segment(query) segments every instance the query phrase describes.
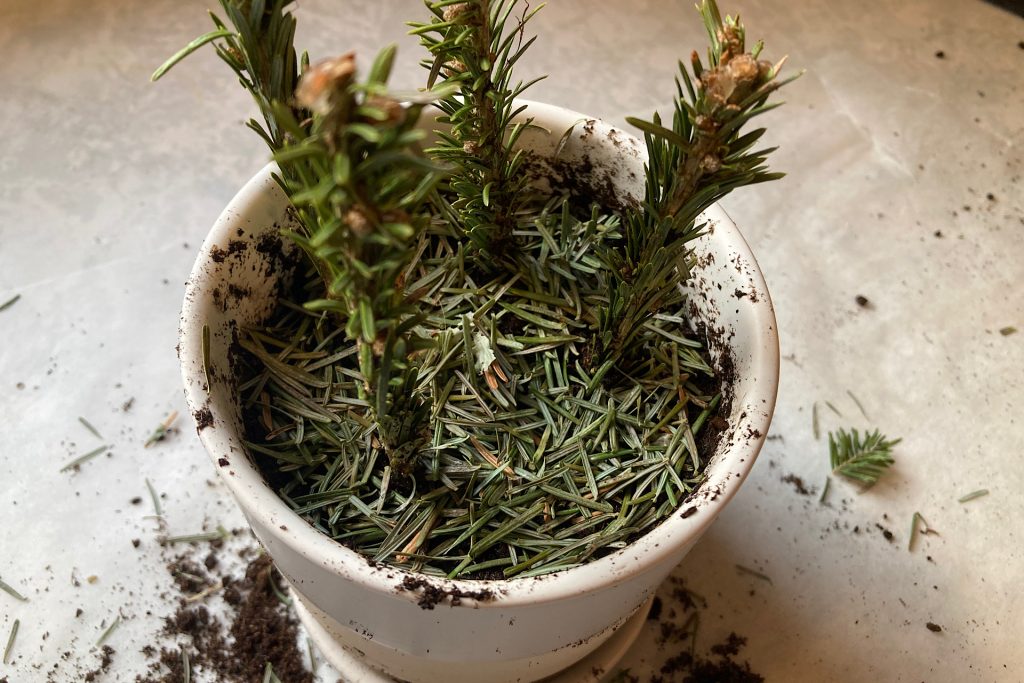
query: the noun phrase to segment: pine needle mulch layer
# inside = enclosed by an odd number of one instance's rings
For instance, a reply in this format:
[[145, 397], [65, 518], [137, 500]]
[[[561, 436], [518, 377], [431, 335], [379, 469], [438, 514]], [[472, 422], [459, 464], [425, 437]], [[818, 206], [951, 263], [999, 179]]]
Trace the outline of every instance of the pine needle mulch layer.
[[692, 338], [683, 289], [668, 290], [623, 357], [592, 368], [594, 311], [608, 303], [607, 271], [595, 253], [600, 245], [619, 239], [619, 218], [562, 197], [553, 199], [516, 230], [515, 269], [496, 269], [488, 276], [468, 259], [445, 221], [435, 220], [421, 240], [402, 283], [421, 311], [417, 332], [433, 344], [412, 354], [402, 393], [409, 405], [391, 405], [388, 414], [402, 420], [414, 466], [409, 472], [394, 472], [359, 394], [357, 347], [328, 313], [310, 311], [295, 303], [315, 298], [319, 280], [308, 272], [263, 327], [238, 331], [237, 371], [249, 450], [280, 497], [315, 528], [371, 560], [448, 578], [489, 579], [536, 576], [570, 568], [625, 546], [677, 509], [701, 485], [714, 442], [706, 433], [723, 397], [704, 345]]

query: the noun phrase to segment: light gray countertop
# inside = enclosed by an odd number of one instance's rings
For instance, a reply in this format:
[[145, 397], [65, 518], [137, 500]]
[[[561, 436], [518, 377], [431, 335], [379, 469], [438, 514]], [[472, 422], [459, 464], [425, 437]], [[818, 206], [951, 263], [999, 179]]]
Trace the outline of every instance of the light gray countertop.
[[[807, 75], [785, 90], [786, 106], [766, 119], [785, 181], [738, 192], [724, 203], [757, 254], [776, 305], [784, 359], [778, 406], [769, 441], [743, 490], [675, 573], [708, 600], [697, 639], [701, 651], [733, 631], [749, 639], [740, 657], [770, 681], [1024, 681], [1024, 496], [1024, 155], [1024, 19], [987, 4], [965, 0], [843, 3], [818, 0], [784, 3], [750, 0], [723, 5], [741, 11], [753, 37], [764, 37], [770, 58], [784, 54]], [[149, 479], [161, 493], [168, 534], [245, 524], [211, 467], [186, 415], [171, 438], [146, 450], [141, 442], [171, 410], [185, 411], [174, 348], [183, 286], [199, 244], [222, 207], [266, 159], [262, 145], [242, 124], [253, 107], [211, 51], [202, 51], [156, 86], [147, 77], [165, 57], [208, 27], [205, 2], [157, 0], [148, 3], [3, 0], [0, 20], [0, 303], [19, 293], [22, 298], [0, 316], [0, 577], [30, 598], [23, 604], [0, 592], [0, 649], [15, 619], [21, 622], [10, 665], [0, 665], [0, 680], [33, 681], [77, 679], [96, 660], [92, 645], [116, 613], [123, 619], [108, 643], [119, 652], [106, 679], [128, 682], [144, 669], [141, 645], [159, 642], [160, 619], [173, 608], [149, 504], [130, 505]], [[590, 3], [553, 0], [532, 25], [540, 37], [522, 71], [551, 73], [529, 96], [618, 122], [669, 104], [676, 59], [702, 43], [700, 22], [689, 1], [645, 0]], [[397, 85], [418, 85], [420, 51], [401, 23], [424, 14], [419, 2], [302, 0], [298, 43], [316, 57], [356, 48], [363, 59], [388, 40], [400, 43]], [[834, 481], [827, 505], [781, 479], [792, 474], [819, 491], [828, 469], [827, 442], [812, 435], [812, 407], [817, 401], [823, 431], [841, 426], [876, 427], [901, 438], [895, 468], [869, 493]], [[643, 682], [680, 646], [658, 646], [658, 626], [651, 621], [623, 664]], [[103, 442], [114, 448], [76, 473], [58, 471], [65, 462]], [[939, 532], [906, 546], [915, 511]], [[957, 498], [984, 487], [991, 494], [962, 505]], [[106, 438], [101, 442], [77, 423], [85, 416]], [[858, 398], [872, 419], [866, 421], [847, 392]], [[756, 568], [771, 583], [735, 568]]]

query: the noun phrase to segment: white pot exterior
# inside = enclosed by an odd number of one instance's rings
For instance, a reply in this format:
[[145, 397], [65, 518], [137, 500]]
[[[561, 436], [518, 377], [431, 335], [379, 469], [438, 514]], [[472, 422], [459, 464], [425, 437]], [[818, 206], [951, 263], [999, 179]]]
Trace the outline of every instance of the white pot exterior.
[[[488, 582], [450, 581], [421, 577], [447, 590], [473, 592], [485, 587], [494, 592], [493, 599], [444, 602], [429, 610], [418, 606], [418, 594], [401, 588], [403, 578], [417, 575], [384, 565], [375, 565], [310, 527], [270, 490], [247, 453], [229, 358], [235, 327], [262, 322], [274, 308], [278, 276], [267, 268], [273, 258], [266, 240], [289, 222], [287, 198], [271, 177], [270, 165], [249, 181], [225, 209], [206, 239], [189, 280], [182, 312], [179, 352], [188, 405], [200, 426], [200, 438], [261, 542], [304, 600], [329, 617], [338, 639], [395, 676], [411, 681], [535, 681], [571, 665], [602, 643], [644, 603], [691, 548], [743, 483], [767, 434], [778, 385], [778, 341], [773, 309], [764, 280], [746, 243], [724, 211], [715, 204], [703, 215], [711, 228], [694, 245], [700, 266], [689, 286], [695, 317], [713, 331], [712, 356], [731, 353], [735, 371], [729, 426], [707, 468], [708, 480], [682, 508], [627, 548], [574, 569], [540, 577]], [[541, 129], [525, 133], [521, 144], [545, 158], [555, 155], [571, 168], [591, 169], [589, 181], [635, 197], [642, 194], [645, 154], [641, 143], [626, 133], [567, 109], [530, 102], [527, 113]], [[208, 385], [203, 358], [203, 326], [210, 330]], [[231, 284], [252, 292], [242, 299], [223, 295]], [[572, 132], [559, 150], [562, 133], [574, 126]]]

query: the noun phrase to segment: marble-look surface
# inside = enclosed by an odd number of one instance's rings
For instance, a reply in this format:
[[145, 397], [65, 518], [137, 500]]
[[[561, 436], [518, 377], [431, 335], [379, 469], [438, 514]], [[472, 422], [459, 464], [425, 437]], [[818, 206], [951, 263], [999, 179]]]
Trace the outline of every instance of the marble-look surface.
[[[756, 252], [777, 306], [785, 362], [771, 440], [743, 491], [676, 572], [706, 601], [697, 646], [703, 651], [732, 630], [750, 639], [741, 656], [770, 681], [1024, 681], [1024, 550], [1024, 451], [1024, 183], [1024, 20], [987, 4], [964, 0], [842, 3], [819, 0], [785, 3], [737, 2], [752, 33], [808, 73], [784, 93], [789, 105], [766, 119], [785, 181], [740, 192], [724, 202]], [[161, 493], [168, 533], [245, 523], [215, 476], [187, 418], [167, 441], [145, 450], [141, 444], [155, 425], [183, 402], [174, 348], [183, 284], [203, 235], [235, 191], [266, 159], [261, 143], [241, 125], [253, 108], [211, 51], [203, 51], [154, 87], [147, 78], [164, 57], [207, 28], [206, 2], [155, 0], [148, 3], [3, 0], [0, 11], [0, 303], [19, 293], [22, 298], [0, 316], [0, 577], [31, 598], [23, 604], [0, 592], [0, 648], [16, 618], [21, 627], [0, 681], [74, 681], [94, 663], [93, 643], [116, 613], [123, 620], [108, 642], [118, 653], [105, 680], [130, 681], [144, 668], [141, 646], [152, 642], [172, 604], [149, 505], [131, 506], [149, 478]], [[530, 96], [613, 121], [668, 105], [675, 60], [702, 42], [700, 22], [687, 1], [645, 0], [590, 3], [553, 0], [533, 24], [541, 38], [523, 66], [523, 74], [550, 72]], [[419, 51], [401, 23], [423, 13], [419, 2], [302, 0], [298, 42], [316, 57], [356, 48], [363, 59], [387, 40], [400, 43], [397, 85], [417, 85]], [[902, 439], [895, 469], [867, 494], [835, 481], [826, 506], [780, 479], [790, 473], [819, 489], [828, 470], [827, 445], [812, 433], [813, 403], [818, 402], [822, 431], [840, 426], [875, 427]], [[679, 646], [661, 646], [652, 621], [623, 664], [645, 682]], [[58, 471], [65, 462], [103, 442], [114, 450], [73, 473]], [[906, 549], [914, 511], [938, 531]], [[89, 419], [105, 437], [101, 442], [78, 424], [78, 415]], [[982, 487], [992, 493], [964, 505], [957, 498]], [[863, 418], [847, 391], [857, 396], [872, 419]], [[734, 568], [756, 568], [770, 583]], [[665, 614], [675, 605], [665, 586]], [[876, 524], [895, 534], [888, 543]]]

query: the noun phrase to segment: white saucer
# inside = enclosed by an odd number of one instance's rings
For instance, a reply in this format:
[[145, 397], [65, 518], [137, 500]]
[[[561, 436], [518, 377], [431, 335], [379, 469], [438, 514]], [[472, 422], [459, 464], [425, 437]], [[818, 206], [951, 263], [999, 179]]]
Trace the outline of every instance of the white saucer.
[[[605, 642], [593, 652], [572, 666], [545, 679], [543, 683], [599, 683], [612, 674], [616, 666], [638, 637], [648, 614], [652, 599], [646, 603]], [[397, 679], [370, 666], [354, 652], [343, 646], [331, 635], [328, 625], [310, 611], [296, 593], [292, 591], [292, 601], [296, 612], [309, 637], [322, 655], [340, 674], [344, 683], [398, 683]]]

